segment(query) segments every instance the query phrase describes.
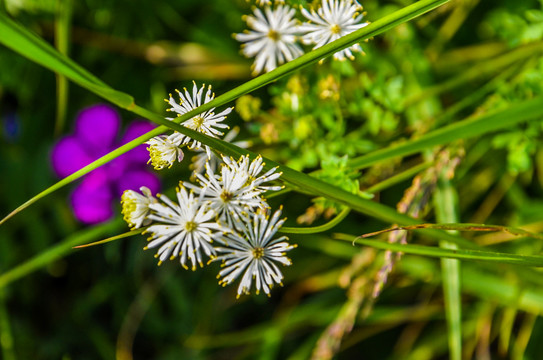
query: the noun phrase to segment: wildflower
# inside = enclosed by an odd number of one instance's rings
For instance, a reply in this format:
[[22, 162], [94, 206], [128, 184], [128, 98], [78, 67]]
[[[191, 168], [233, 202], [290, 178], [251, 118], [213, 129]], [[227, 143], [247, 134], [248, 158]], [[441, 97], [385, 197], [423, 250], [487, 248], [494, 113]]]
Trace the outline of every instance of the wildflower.
[[200, 187], [187, 183], [184, 184], [200, 195], [200, 200], [208, 203], [209, 208], [215, 211], [221, 221], [225, 222], [229, 228], [234, 228], [240, 223], [240, 219], [247, 216], [247, 213], [258, 208], [266, 209], [268, 206], [264, 199], [260, 197], [261, 191], [255, 188], [252, 183], [248, 182], [249, 175], [226, 166], [221, 166], [221, 175], [217, 176], [213, 171], [208, 163], [206, 163], [206, 176], [197, 175], [197, 179], [200, 183]]
[[143, 195], [140, 194], [132, 190], [126, 190], [121, 197], [123, 219], [127, 222], [131, 229], [136, 229], [150, 224], [151, 220], [147, 218], [150, 211], [149, 205], [158, 201], [153, 197], [149, 188], [142, 186], [140, 189]]
[[[299, 30], [305, 34], [302, 37], [302, 42], [306, 44], [315, 44], [314, 49], [318, 48], [326, 44], [330, 43], [367, 25], [369, 22], [361, 22], [364, 15], [357, 12], [363, 9], [357, 1], [349, 0], [322, 0], [322, 6], [316, 11], [312, 8], [311, 13], [302, 7], [300, 12], [311, 22], [302, 24]], [[350, 47], [335, 53], [334, 58], [338, 60], [345, 60], [346, 57], [352, 60], [354, 59], [352, 51], [359, 52], [363, 52], [359, 44], [355, 44]]]
[[[157, 177], [145, 167], [148, 157], [144, 146], [139, 146], [134, 149], [87, 174], [71, 194], [71, 204], [75, 217], [83, 223], [92, 224], [103, 222], [113, 217], [115, 213], [113, 209], [113, 200], [120, 198], [125, 189], [136, 190], [144, 185], [153, 191], [158, 191], [159, 181]], [[117, 134], [120, 127], [120, 117], [113, 107], [103, 104], [97, 104], [80, 111], [76, 119], [74, 133], [59, 140], [53, 148], [51, 156], [52, 167], [59, 177], [65, 177], [71, 174], [118, 147], [136, 138], [153, 129], [151, 124], [141, 121], [135, 121], [130, 124], [120, 141], [116, 141]]]
[[[205, 172], [205, 166], [206, 162], [209, 162], [209, 165], [213, 172], [217, 169], [221, 161], [212, 151], [210, 158], [209, 159], [205, 151], [199, 150], [197, 155], [195, 155], [192, 159], [191, 169], [193, 169], [192, 178], [196, 178], [197, 174]], [[246, 148], [251, 145], [251, 141], [233, 141], [235, 137], [239, 134], [240, 129], [236, 126], [225, 135], [223, 139], [225, 142], [229, 142], [237, 146], [242, 148]]]
[[271, 169], [262, 175], [259, 176], [265, 165], [262, 156], [259, 155], [256, 159], [251, 162], [249, 157], [247, 154], [246, 156], [242, 156], [238, 162], [234, 161], [234, 159], [223, 156], [222, 158], [225, 164], [234, 172], [241, 173], [247, 175], [247, 184], [251, 184], [254, 188], [263, 192], [268, 190], [277, 191], [282, 189], [282, 186], [262, 186], [263, 183], [278, 179], [283, 174], [280, 172], [276, 174], [277, 166]]
[[243, 54], [248, 57], [256, 57], [253, 67], [253, 74], [261, 73], [263, 69], [268, 72], [276, 68], [278, 64], [293, 60], [303, 54], [303, 52], [299, 45], [295, 43], [298, 32], [296, 20], [293, 18], [295, 10], [285, 5], [279, 5], [274, 11], [269, 7], [265, 8], [264, 13], [258, 8], [254, 8], [254, 16], [249, 15], [245, 17], [246, 24], [255, 31], [245, 31], [242, 33], [234, 35], [235, 39], [243, 43], [242, 48]]
[[166, 167], [170, 168], [176, 160], [180, 162], [184, 159], [184, 155], [182, 150], [179, 146], [181, 142], [175, 140], [181, 138], [177, 135], [180, 133], [175, 133], [169, 136], [156, 136], [145, 143], [149, 145], [147, 149], [151, 158], [147, 161], [152, 163], [155, 170], [160, 170]]
[[196, 264], [203, 266], [201, 250], [209, 257], [213, 257], [216, 253], [212, 243], [217, 234], [212, 230], [222, 230], [218, 223], [210, 220], [215, 219], [215, 212], [209, 209], [182, 186], [177, 191], [178, 205], [164, 195], [156, 195], [163, 202], [150, 203], [149, 208], [153, 211], [147, 218], [155, 222], [143, 232], [150, 233], [149, 243], [145, 249], [160, 247], [155, 257], [159, 258], [159, 264], [168, 259], [172, 260], [179, 256], [181, 265], [188, 270], [186, 263], [188, 258], [192, 265], [192, 270], [196, 270]]
[[[215, 138], [225, 134], [215, 128], [224, 129], [229, 129], [228, 125], [221, 123], [234, 108], [228, 108], [218, 114], [214, 113], [215, 107], [189, 119], [182, 123], [183, 126]], [[211, 92], [211, 85], [208, 88], [202, 103], [202, 98], [205, 87], [204, 83], [199, 90], [195, 82], [193, 82], [192, 96], [185, 87], [183, 93], [176, 89], [180, 99], [179, 105], [174, 99], [170, 93], [169, 99], [164, 100], [172, 106], [168, 111], [174, 111], [180, 116], [214, 99], [215, 95]], [[179, 133], [174, 133], [179, 139], [182, 144], [188, 144], [189, 149], [193, 150], [197, 150], [201, 148], [201, 142], [192, 139]], [[205, 149], [209, 159], [211, 156], [211, 151], [209, 147], [205, 145]], [[170, 118], [168, 120], [174, 120]]]
[[251, 218], [243, 219], [243, 226], [241, 230], [242, 236], [237, 232], [231, 232], [224, 235], [224, 239], [227, 245], [216, 249], [220, 253], [215, 260], [221, 260], [223, 269], [218, 273], [218, 278], [223, 278], [218, 283], [225, 286], [242, 276], [237, 290], [237, 298], [242, 294], [249, 294], [254, 279], [257, 295], [262, 289], [269, 297], [270, 291], [274, 284], [282, 284], [283, 275], [275, 263], [280, 263], [286, 266], [291, 265], [291, 260], [286, 256], [286, 252], [297, 246], [287, 243], [288, 238], [284, 236], [273, 238], [286, 219], [279, 220], [282, 210], [277, 210], [272, 217], [262, 214], [256, 214]]

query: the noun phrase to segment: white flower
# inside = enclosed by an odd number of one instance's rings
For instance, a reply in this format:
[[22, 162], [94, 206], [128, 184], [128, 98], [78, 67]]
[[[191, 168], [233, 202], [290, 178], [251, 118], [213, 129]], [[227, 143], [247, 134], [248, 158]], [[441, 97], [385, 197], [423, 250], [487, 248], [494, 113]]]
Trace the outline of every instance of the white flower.
[[[181, 125], [214, 138], [224, 135], [224, 133], [216, 129], [229, 129], [228, 125], [221, 123], [226, 119], [226, 115], [230, 113], [233, 108], [228, 108], [218, 114], [214, 113], [215, 107], [202, 113], [183, 122]], [[193, 82], [192, 96], [185, 87], [183, 93], [176, 89], [180, 99], [179, 105], [174, 99], [171, 94], [165, 101], [169, 103], [172, 107], [167, 111], [174, 111], [180, 116], [214, 99], [215, 95], [212, 93], [211, 86], [208, 87], [202, 103], [202, 98], [205, 87], [204, 83], [199, 90], [195, 82]], [[201, 148], [201, 142], [192, 139], [179, 133], [176, 133], [180, 139], [182, 144], [188, 144], [189, 149], [193, 150], [197, 150]], [[209, 147], [205, 146], [206, 152], [209, 158], [212, 155]], [[168, 120], [174, 120], [170, 118]]]
[[278, 179], [282, 174], [281, 172], [275, 173], [277, 167], [271, 169], [262, 175], [259, 176], [265, 165], [262, 156], [259, 155], [256, 159], [251, 162], [249, 156], [247, 155], [241, 157], [239, 161], [236, 162], [233, 158], [229, 158], [225, 156], [222, 156], [223, 161], [233, 172], [246, 174], [248, 179], [247, 182], [253, 186], [254, 188], [263, 192], [268, 190], [275, 191], [281, 190], [283, 186], [262, 186], [263, 183]]
[[153, 211], [147, 218], [160, 224], [154, 224], [145, 230], [144, 233], [150, 233], [149, 243], [145, 249], [154, 248], [160, 246], [156, 255], [159, 259], [159, 265], [167, 259], [172, 260], [179, 255], [181, 264], [184, 268], [188, 268], [186, 264], [187, 258], [191, 260], [192, 270], [196, 270], [196, 264], [203, 266], [201, 251], [211, 258], [215, 256], [215, 249], [211, 244], [214, 239], [220, 239], [219, 235], [212, 230], [221, 230], [220, 225], [213, 221], [216, 215], [214, 211], [210, 210], [195, 198], [192, 192], [188, 193], [183, 186], [177, 192], [178, 205], [162, 194], [156, 195], [162, 202], [153, 203], [148, 206]]
[[284, 223], [285, 219], [279, 220], [282, 210], [277, 210], [270, 220], [268, 216], [261, 214], [255, 214], [252, 219], [244, 219], [242, 231], [243, 236], [236, 232], [228, 233], [223, 236], [227, 246], [216, 248], [219, 254], [213, 261], [221, 260], [223, 268], [218, 274], [218, 278], [222, 278], [219, 283], [224, 286], [228, 285], [241, 276], [237, 292], [238, 297], [242, 294], [249, 294], [254, 279], [257, 295], [261, 289], [269, 296], [270, 290], [274, 284], [282, 284], [283, 275], [275, 263], [280, 263], [286, 266], [291, 265], [291, 260], [285, 256], [287, 252], [297, 246], [287, 243], [288, 238], [284, 236], [273, 239], [276, 232]]
[[[191, 169], [193, 169], [192, 178], [195, 178], [197, 174], [205, 172], [205, 166], [206, 162], [209, 162], [209, 166], [213, 172], [217, 169], [221, 161], [212, 151], [210, 158], [203, 150], [199, 150], [197, 155], [195, 155], [192, 159]], [[240, 129], [237, 125], [225, 135], [223, 139], [225, 142], [229, 142], [239, 147], [243, 148], [247, 148], [251, 145], [251, 141], [239, 141], [231, 142], [239, 133]]]
[[123, 192], [121, 199], [122, 210], [123, 218], [128, 224], [131, 229], [136, 229], [150, 224], [151, 220], [146, 217], [150, 211], [149, 205], [158, 201], [152, 196], [150, 189], [144, 186], [139, 188], [143, 195], [140, 194], [132, 190], [127, 190]]
[[240, 225], [240, 219], [246, 217], [248, 212], [258, 208], [263, 209], [268, 208], [266, 201], [260, 197], [262, 191], [258, 190], [250, 183], [248, 183], [248, 174], [236, 171], [226, 166], [221, 166], [221, 176], [215, 175], [209, 164], [210, 163], [206, 163], [206, 176], [196, 175], [201, 187], [188, 183], [183, 184], [189, 188], [193, 189], [195, 193], [200, 194], [201, 201], [206, 202], [211, 209], [216, 212], [220, 220], [226, 223], [228, 227], [233, 228]]
[[235, 34], [235, 39], [243, 43], [242, 48], [243, 54], [248, 57], [256, 57], [253, 67], [253, 74], [261, 73], [263, 69], [268, 72], [276, 68], [278, 64], [293, 60], [303, 54], [303, 51], [299, 45], [295, 43], [298, 32], [296, 20], [293, 18], [295, 10], [285, 5], [279, 5], [273, 11], [269, 6], [264, 9], [265, 14], [258, 8], [254, 8], [254, 16], [250, 15], [245, 17], [247, 24], [253, 31], [245, 30], [243, 33]]
[[[364, 15], [359, 13], [362, 8], [357, 1], [349, 0], [322, 0], [322, 6], [316, 11], [311, 8], [311, 13], [302, 7], [301, 13], [311, 22], [302, 24], [299, 30], [305, 34], [302, 38], [302, 42], [306, 44], [315, 44], [315, 49], [332, 42], [369, 24], [366, 22], [361, 22]], [[335, 53], [334, 58], [338, 60], [345, 60], [346, 57], [352, 60], [354, 57], [351, 51], [362, 52], [362, 49], [359, 44], [355, 45]]]
[[152, 138], [145, 143], [148, 144], [147, 150], [149, 151], [150, 159], [147, 163], [151, 162], [155, 170], [160, 170], [166, 167], [170, 168], [176, 160], [180, 162], [182, 161], [184, 156], [183, 152], [179, 146], [180, 145], [178, 133], [174, 133], [169, 136], [160, 135]]

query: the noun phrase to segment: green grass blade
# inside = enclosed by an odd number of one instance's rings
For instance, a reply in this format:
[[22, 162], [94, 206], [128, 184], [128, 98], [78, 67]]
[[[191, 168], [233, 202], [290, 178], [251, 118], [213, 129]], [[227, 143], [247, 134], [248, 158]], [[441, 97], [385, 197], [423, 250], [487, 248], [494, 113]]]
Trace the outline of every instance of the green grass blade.
[[[55, 21], [55, 45], [59, 53], [67, 56], [69, 51], [70, 28], [72, 11], [72, 1], [70, 0], [63, 1], [57, 0], [57, 13]], [[69, 85], [67, 77], [58, 73], [56, 74], [57, 86], [57, 109], [54, 132], [57, 137], [61, 134], [65, 124]]]
[[[441, 265], [445, 307], [448, 333], [449, 355], [449, 360], [461, 360], [462, 354], [462, 312], [461, 295], [460, 272], [460, 261], [452, 259], [447, 259], [441, 258]], [[433, 196], [434, 207], [437, 221], [442, 223], [458, 221], [458, 200], [456, 192], [452, 186], [450, 180], [444, 172], [441, 172], [438, 179], [437, 186]], [[440, 241], [439, 245], [444, 249], [457, 250], [458, 246], [447, 241]], [[457, 234], [457, 231], [450, 231], [448, 233]]]
[[472, 119], [465, 120], [439, 129], [431, 132], [417, 139], [408, 141], [399, 145], [388, 147], [354, 159], [349, 162], [349, 166], [356, 169], [368, 167], [376, 163], [398, 157], [413, 154], [434, 146], [446, 144], [459, 139], [465, 139], [470, 138], [502, 129], [509, 128], [518, 123], [536, 119], [541, 119], [543, 116], [543, 97], [539, 97], [514, 105], [502, 111]]
[[543, 235], [518, 228], [499, 225], [493, 225], [470, 223], [451, 223], [437, 224], [426, 223], [407, 226], [396, 226], [382, 230], [364, 234], [361, 236], [364, 238], [379, 235], [387, 232], [401, 230], [412, 230], [433, 229], [459, 231], [465, 231], [486, 232], [490, 231], [495, 232], [506, 232], [512, 235], [523, 237], [530, 237], [543, 240]]
[[366, 239], [352, 235], [342, 234], [334, 234], [334, 239], [342, 240], [364, 245], [384, 250], [388, 250], [396, 252], [402, 252], [408, 254], [420, 255], [439, 258], [459, 259], [462, 260], [479, 261], [537, 267], [543, 267], [543, 256], [522, 255], [485, 251], [459, 249], [455, 250], [436, 247], [416, 245], [405, 245]]
[[88, 243], [80, 245], [74, 246], [73, 249], [77, 249], [89, 247], [103, 244], [107, 243], [128, 237], [139, 235], [147, 228], [145, 227], [146, 228], [135, 229], [118, 235], [101, 240]]

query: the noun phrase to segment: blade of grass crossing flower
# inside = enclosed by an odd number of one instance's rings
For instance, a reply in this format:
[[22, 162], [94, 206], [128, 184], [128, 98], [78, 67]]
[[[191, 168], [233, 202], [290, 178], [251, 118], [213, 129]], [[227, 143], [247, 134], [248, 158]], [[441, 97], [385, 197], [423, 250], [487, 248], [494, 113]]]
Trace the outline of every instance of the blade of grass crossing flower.
[[[461, 360], [462, 352], [462, 319], [460, 273], [460, 260], [442, 258], [441, 263], [444, 298], [448, 331], [449, 357], [450, 360]], [[458, 200], [456, 192], [452, 186], [450, 180], [443, 171], [439, 175], [436, 189], [433, 196], [436, 218], [438, 222], [454, 222], [458, 221]], [[439, 244], [441, 248], [454, 250], [458, 249], [458, 245], [442, 240]], [[457, 231], [453, 231], [449, 230], [448, 233], [457, 234]]]
[[[222, 105], [306, 65], [330, 55], [365, 38], [376, 35], [392, 27], [409, 20], [448, 1], [423, 0], [399, 10], [345, 37], [302, 56], [296, 60], [285, 64], [271, 72], [250, 81], [177, 118], [173, 123], [160, 116], [133, 104], [130, 97], [107, 87], [79, 66], [57, 52], [42, 40], [7, 18], [0, 15], [0, 30], [6, 32], [7, 36], [0, 38], [0, 42], [41, 64], [55, 71], [62, 73], [82, 86], [116, 104], [159, 124], [169, 127], [231, 156], [246, 154], [255, 155], [250, 152], [217, 139], [211, 138], [177, 124], [213, 107]], [[279, 170], [283, 172], [283, 181], [313, 195], [321, 195], [337, 201], [358, 211], [385, 221], [410, 225], [418, 222], [406, 216], [399, 214], [393, 209], [383, 205], [368, 201], [338, 188], [286, 167], [281, 166]], [[113, 159], [151, 138], [165, 131], [167, 127], [159, 127], [106, 155], [57, 183], [26, 202], [3, 219], [0, 224], [41, 198]], [[459, 237], [449, 236], [449, 240], [467, 247], [474, 247], [471, 243]], [[267, 161], [268, 168], [279, 165], [273, 162]], [[447, 236], [442, 232], [438, 232], [442, 236]], [[19, 39], [23, 46], [18, 46]]]
[[333, 238], [338, 240], [347, 241], [354, 243], [373, 247], [378, 249], [387, 250], [409, 254], [427, 256], [431, 257], [457, 259], [475, 261], [479, 261], [537, 267], [543, 267], [543, 256], [521, 255], [506, 253], [495, 252], [475, 250], [467, 250], [461, 249], [453, 250], [430, 246], [412, 245], [405, 245], [366, 239], [357, 236], [345, 234], [334, 234]]
[[[68, 55], [69, 49], [69, 40], [72, 9], [72, 1], [70, 0], [63, 1], [57, 0], [57, 12], [55, 22], [55, 45], [59, 53], [64, 55]], [[68, 97], [68, 87], [69, 89], [68, 79], [63, 75], [59, 73], [56, 73], [57, 89], [57, 109], [54, 134], [59, 137], [63, 129], [65, 122]]]
[[[285, 166], [280, 165], [266, 158], [266, 169], [277, 166], [282, 175], [282, 180], [286, 183], [297, 188], [302, 192], [315, 196], [323, 196], [336, 201], [359, 212], [387, 222], [409, 225], [421, 224], [421, 222], [403, 214], [399, 214], [396, 210], [385, 205], [368, 200], [337, 187]], [[251, 158], [256, 158], [257, 155], [249, 151], [215, 138], [212, 138], [165, 119], [160, 116], [138, 106], [134, 106], [131, 111], [157, 123], [166, 125], [155, 129], [118, 148], [58, 182], [26, 202], [0, 221], [0, 225], [19, 212], [41, 198], [82, 176], [151, 138], [165, 131], [166, 126], [204, 143], [228, 155], [238, 157], [245, 154], [249, 154]], [[439, 238], [443, 238], [467, 248], [474, 248], [478, 246], [471, 242], [458, 236], [454, 236], [438, 230], [427, 230], [429, 235]], [[201, 107], [180, 116], [175, 120], [182, 121], [195, 115]]]
[[0, 221], [0, 225], [1, 225], [13, 216], [20, 212], [37, 201], [62, 187], [76, 180], [97, 168], [132, 149], [153, 137], [160, 134], [167, 129], [164, 127], [159, 127], [147, 133], [120, 147], [98, 159], [56, 183], [33, 197], [15, 209]]
[[47, 249], [26, 262], [19, 265], [0, 275], [0, 290], [4, 287], [12, 282], [25, 276], [45, 266], [50, 263], [63, 257], [73, 251], [73, 247], [93, 241], [102, 237], [107, 234], [118, 231], [125, 224], [121, 219], [111, 222], [86, 229], [72, 235], [62, 242]]
[[[110, 88], [71, 60], [59, 53], [43, 40], [8, 18], [0, 14], [0, 31], [3, 35], [0, 41], [13, 50], [46, 67], [67, 77], [87, 89], [119, 106], [141, 115], [154, 122], [167, 126], [231, 156], [247, 153], [239, 148], [226, 145], [220, 141], [212, 141], [205, 136], [165, 120], [161, 117], [135, 105], [131, 96]], [[266, 74], [252, 80], [179, 117], [175, 121], [179, 123], [214, 107], [220, 106], [296, 70], [317, 61], [359, 41], [379, 34], [395, 26], [412, 19], [445, 3], [450, 0], [423, 0], [401, 9], [361, 29], [320, 48], [310, 52], [291, 62], [285, 64]], [[0, 225], [14, 215], [41, 198], [91, 171], [166, 130], [166, 128], [159, 127], [99, 159], [47, 189], [23, 204], [0, 221]]]
[[533, 120], [541, 119], [543, 116], [543, 97], [539, 97], [514, 105], [502, 111], [486, 115], [473, 119], [464, 120], [433, 131], [417, 139], [408, 141], [399, 145], [384, 148], [351, 160], [348, 164], [351, 168], [360, 169], [365, 168], [377, 163], [397, 157], [409, 155], [437, 145], [447, 144], [455, 140], [470, 138], [501, 129], [508, 128], [518, 123]]

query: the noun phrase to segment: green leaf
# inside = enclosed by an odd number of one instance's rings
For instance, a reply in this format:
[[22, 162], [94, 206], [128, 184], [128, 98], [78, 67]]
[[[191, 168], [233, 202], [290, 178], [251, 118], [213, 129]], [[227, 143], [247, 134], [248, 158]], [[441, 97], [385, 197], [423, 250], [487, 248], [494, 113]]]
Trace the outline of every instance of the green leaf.
[[354, 159], [349, 162], [349, 166], [358, 169], [365, 168], [377, 163], [397, 157], [405, 156], [416, 153], [434, 146], [446, 144], [450, 143], [456, 140], [471, 138], [502, 129], [509, 128], [514, 125], [523, 122], [541, 119], [543, 116], [543, 97], [539, 97], [514, 105], [507, 109], [473, 119], [468, 119], [433, 131], [421, 137], [395, 146], [391, 146]]
[[379, 249], [405, 253], [408, 254], [420, 255], [439, 258], [459, 259], [462, 260], [479, 261], [537, 267], [543, 267], [543, 256], [533, 256], [474, 250], [468, 250], [462, 249], [454, 250], [428, 246], [414, 245], [405, 245], [365, 239], [356, 236], [344, 234], [334, 234], [334, 238], [340, 240], [347, 241], [372, 247]]
[[[441, 265], [446, 316], [448, 332], [448, 341], [450, 352], [449, 360], [461, 360], [462, 356], [462, 307], [461, 298], [460, 269], [461, 265], [458, 260], [441, 258]], [[454, 222], [458, 221], [458, 196], [447, 174], [447, 170], [443, 169], [438, 175], [437, 186], [433, 195], [433, 199], [436, 217], [436, 220], [440, 222]], [[440, 247], [444, 249], [457, 250], [457, 245], [446, 241], [440, 241]], [[450, 233], [456, 234], [457, 230], [449, 230]]]

